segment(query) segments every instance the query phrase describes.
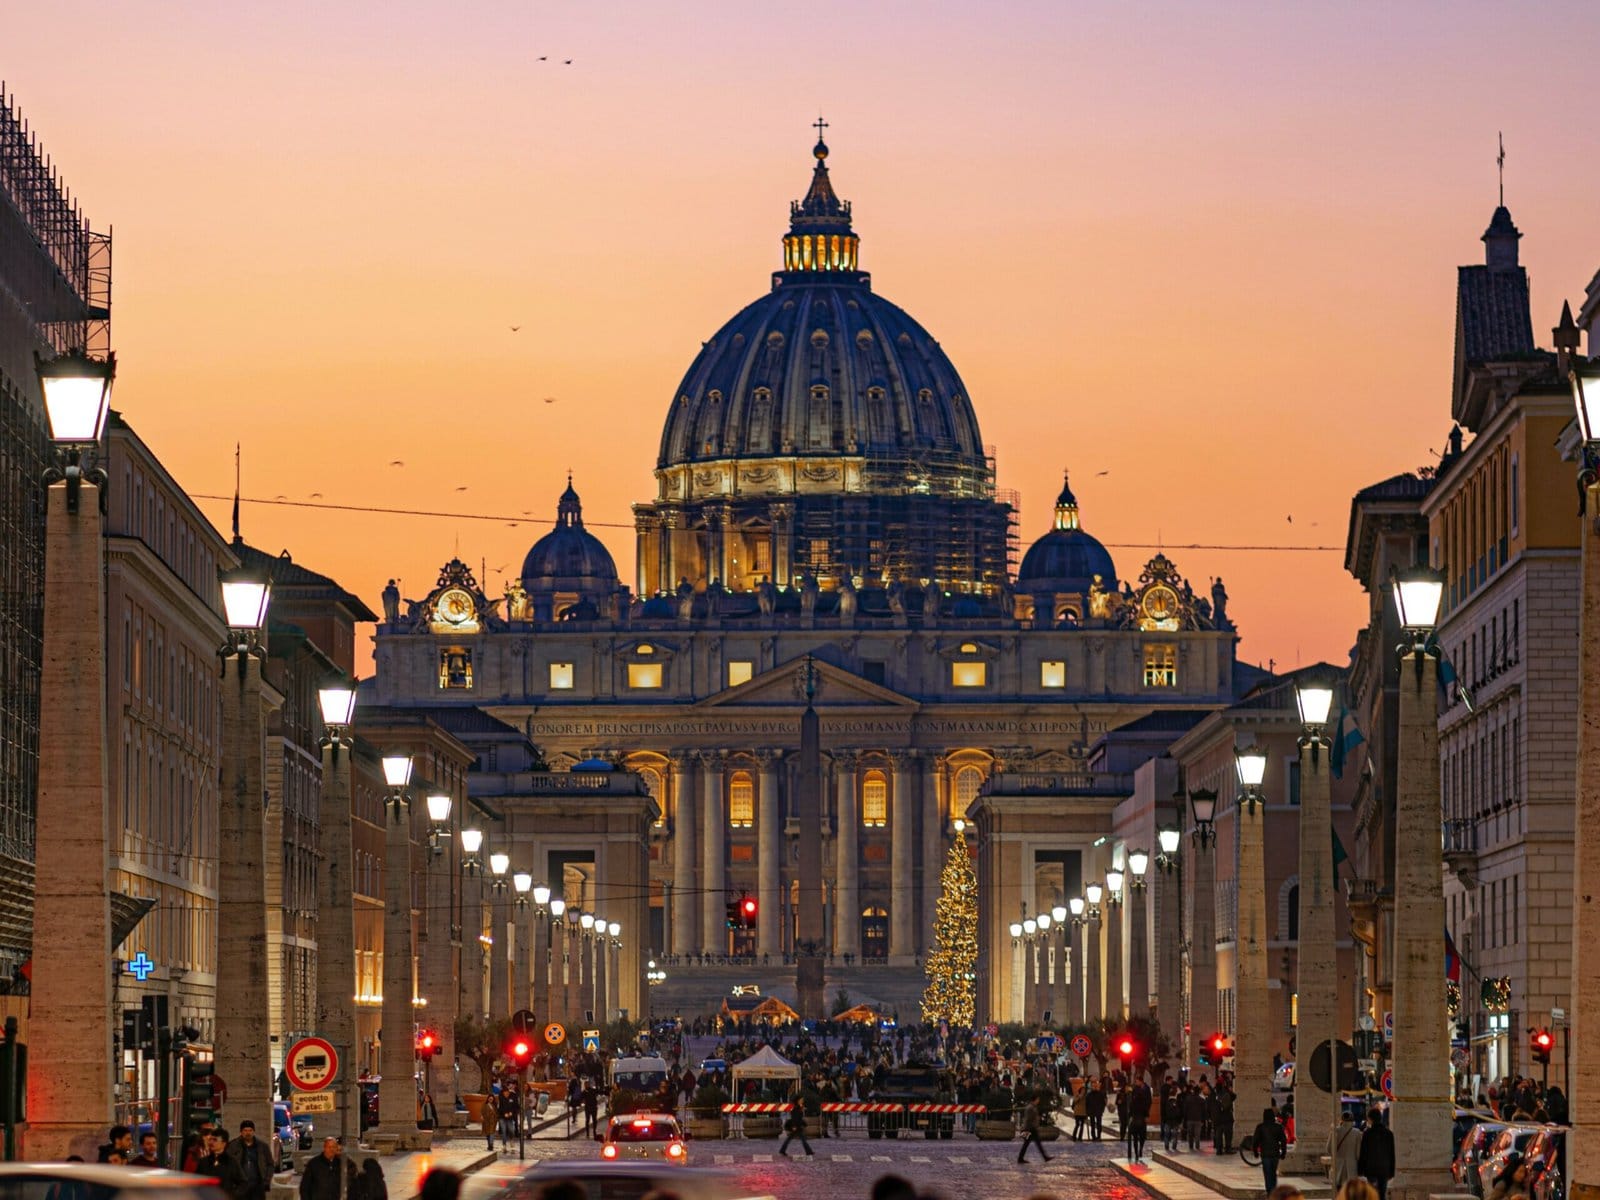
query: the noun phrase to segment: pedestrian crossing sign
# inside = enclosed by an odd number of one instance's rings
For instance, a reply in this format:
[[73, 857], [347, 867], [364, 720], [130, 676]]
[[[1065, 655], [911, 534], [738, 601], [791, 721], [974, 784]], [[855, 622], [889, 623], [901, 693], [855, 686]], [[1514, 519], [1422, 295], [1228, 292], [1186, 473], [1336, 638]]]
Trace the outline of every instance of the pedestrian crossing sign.
[[581, 1038], [582, 1049], [586, 1053], [598, 1053], [600, 1049], [600, 1032], [596, 1030], [583, 1030]]

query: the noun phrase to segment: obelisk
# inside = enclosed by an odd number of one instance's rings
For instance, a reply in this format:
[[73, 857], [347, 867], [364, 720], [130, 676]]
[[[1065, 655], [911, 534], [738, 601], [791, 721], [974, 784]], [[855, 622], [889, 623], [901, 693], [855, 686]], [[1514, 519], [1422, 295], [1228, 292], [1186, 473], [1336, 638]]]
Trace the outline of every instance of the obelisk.
[[793, 810], [799, 829], [798, 880], [799, 884], [798, 935], [796, 950], [797, 1010], [804, 1021], [825, 1019], [825, 993], [822, 902], [821, 761], [819, 721], [813, 705], [819, 677], [816, 663], [809, 654], [800, 669], [799, 680], [807, 706], [802, 717], [797, 788]]

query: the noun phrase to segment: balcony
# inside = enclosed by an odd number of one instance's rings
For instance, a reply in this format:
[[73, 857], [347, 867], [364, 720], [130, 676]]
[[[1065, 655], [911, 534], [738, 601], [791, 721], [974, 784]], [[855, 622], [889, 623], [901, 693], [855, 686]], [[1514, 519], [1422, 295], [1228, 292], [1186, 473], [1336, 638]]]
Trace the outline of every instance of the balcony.
[[1442, 823], [1442, 848], [1445, 865], [1454, 873], [1463, 886], [1470, 889], [1476, 887], [1479, 849], [1476, 823], [1469, 819], [1448, 819]]

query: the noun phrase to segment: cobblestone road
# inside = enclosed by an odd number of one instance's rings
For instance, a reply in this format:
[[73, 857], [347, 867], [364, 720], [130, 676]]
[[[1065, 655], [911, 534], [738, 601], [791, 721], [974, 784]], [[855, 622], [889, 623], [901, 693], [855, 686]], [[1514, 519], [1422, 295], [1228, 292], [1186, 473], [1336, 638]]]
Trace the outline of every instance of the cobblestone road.
[[[1068, 1200], [1084, 1196], [1112, 1200], [1145, 1200], [1146, 1193], [1110, 1167], [1108, 1158], [1121, 1153], [1121, 1143], [1079, 1144], [1058, 1141], [1050, 1147], [1051, 1163], [1039, 1163], [1031, 1150], [1028, 1165], [1019, 1167], [1015, 1158], [1021, 1142], [818, 1140], [812, 1141], [815, 1157], [806, 1160], [797, 1143], [791, 1146], [791, 1160], [777, 1156], [777, 1141], [724, 1141], [691, 1143], [692, 1166], [715, 1168], [732, 1175], [751, 1195], [771, 1195], [783, 1200], [866, 1200], [873, 1180], [891, 1171], [909, 1178], [919, 1189], [949, 1200], [1022, 1200], [1042, 1193]], [[519, 1164], [513, 1156], [480, 1171], [469, 1184], [467, 1200], [489, 1200], [497, 1189], [535, 1162], [597, 1160], [596, 1144], [580, 1140], [572, 1142], [538, 1141], [527, 1146], [528, 1159]]]

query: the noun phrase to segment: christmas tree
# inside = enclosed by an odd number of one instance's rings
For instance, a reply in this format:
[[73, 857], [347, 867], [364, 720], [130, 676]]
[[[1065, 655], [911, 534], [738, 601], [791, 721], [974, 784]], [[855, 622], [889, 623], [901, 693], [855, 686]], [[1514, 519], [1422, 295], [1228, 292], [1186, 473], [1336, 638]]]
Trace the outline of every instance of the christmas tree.
[[977, 954], [977, 883], [964, 833], [956, 835], [941, 876], [941, 894], [936, 905], [934, 949], [927, 958], [928, 983], [922, 1001], [923, 1021], [932, 1024], [946, 1019], [952, 1027], [969, 1028], [974, 1018], [974, 983]]

